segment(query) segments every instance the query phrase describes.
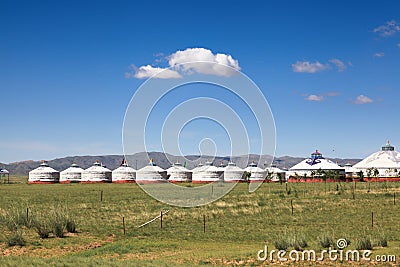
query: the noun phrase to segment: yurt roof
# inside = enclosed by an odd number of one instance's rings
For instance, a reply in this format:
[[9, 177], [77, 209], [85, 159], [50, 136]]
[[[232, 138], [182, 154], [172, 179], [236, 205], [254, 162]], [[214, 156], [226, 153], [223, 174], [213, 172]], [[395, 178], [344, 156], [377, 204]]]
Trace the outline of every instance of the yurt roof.
[[400, 168], [400, 153], [394, 150], [394, 147], [390, 145], [389, 140], [386, 145], [382, 147], [382, 150], [374, 153], [364, 159], [358, 163], [353, 166], [353, 167], [357, 169], [380, 168]]
[[276, 167], [268, 167], [270, 168], [266, 168], [266, 172], [267, 171], [271, 173], [284, 173], [285, 171], [280, 169]]
[[244, 172], [244, 170], [236, 165], [234, 162], [229, 162], [227, 166], [225, 167], [224, 168], [225, 171], [237, 171]]
[[126, 165], [127, 164], [124, 164], [120, 166], [119, 167], [112, 171], [112, 173], [129, 173], [136, 172], [136, 170], [135, 169], [131, 167]]
[[0, 169], [0, 173], [3, 174], [7, 174], [10, 172], [8, 170], [4, 169]]
[[47, 165], [47, 162], [42, 162], [40, 165], [40, 166], [33, 170], [28, 173], [58, 173], [58, 171], [52, 168]]
[[244, 170], [250, 172], [248, 171], [253, 172], [265, 172], [265, 170], [259, 167], [258, 166], [255, 162], [251, 162]]
[[178, 162], [174, 163], [171, 167], [167, 169], [167, 172], [190, 172], [186, 167], [182, 166], [182, 164]]
[[60, 172], [63, 174], [66, 173], [80, 173], [84, 171], [83, 169], [78, 166], [80, 165], [78, 165], [74, 162], [70, 167]]
[[212, 165], [212, 162], [208, 161], [207, 161], [204, 166], [193, 169], [192, 171], [197, 173], [202, 172], [221, 172], [222, 170], [218, 167]]
[[308, 158], [302, 161], [291, 168], [290, 167], [290, 171], [305, 170], [320, 170], [318, 169], [325, 170], [344, 170], [344, 168], [336, 164], [330, 160], [324, 158], [321, 153], [317, 150], [315, 151], [317, 152], [312, 153], [310, 158]]
[[154, 162], [150, 161], [149, 165], [146, 166], [138, 170], [137, 172], [141, 173], [144, 172], [165, 172], [165, 170], [155, 164]]
[[95, 171], [100, 172], [110, 172], [112, 171], [107, 168], [103, 166], [97, 161], [93, 164], [94, 165], [90, 167], [85, 170], [86, 171], [97, 172]]

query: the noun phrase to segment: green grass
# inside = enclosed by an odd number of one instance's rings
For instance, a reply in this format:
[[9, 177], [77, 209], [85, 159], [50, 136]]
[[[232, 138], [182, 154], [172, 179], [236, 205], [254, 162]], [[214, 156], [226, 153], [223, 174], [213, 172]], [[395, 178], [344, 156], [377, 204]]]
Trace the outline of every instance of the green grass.
[[[393, 254], [400, 258], [400, 201], [393, 205], [393, 192], [400, 196], [400, 183], [372, 183], [368, 192], [368, 183], [358, 183], [353, 197], [353, 183], [342, 183], [338, 186], [334, 183], [292, 183], [288, 185], [291, 193], [287, 193], [285, 184], [265, 184], [254, 193], [248, 193], [248, 184], [239, 184], [228, 195], [210, 205], [194, 208], [184, 208], [172, 207], [152, 199], [135, 184], [114, 184], [26, 185], [20, 177], [18, 182], [0, 185], [0, 214], [7, 214], [13, 212], [20, 214], [29, 209], [29, 215], [42, 214], [55, 207], [63, 207], [76, 222], [77, 233], [65, 233], [65, 238], [57, 238], [52, 235], [45, 239], [39, 238], [35, 229], [20, 225], [26, 246], [7, 247], [7, 237], [12, 235], [3, 218], [0, 227], [0, 250], [4, 256], [0, 258], [0, 266], [41, 266], [45, 265], [60, 266], [150, 266], [237, 265], [250, 266], [263, 264], [257, 260], [257, 251], [263, 249], [265, 245], [274, 250], [274, 242], [281, 240], [300, 240], [307, 243], [307, 249], [321, 250], [320, 240], [325, 236], [331, 238], [334, 243], [340, 238], [347, 238], [350, 242], [349, 249], [354, 249], [360, 239], [367, 238], [373, 241], [374, 247], [373, 254]], [[136, 227], [153, 218], [166, 209], [171, 210], [164, 217], [162, 230], [158, 220], [140, 229]], [[378, 246], [379, 242], [384, 237], [387, 242], [387, 247]], [[125, 217], [126, 235], [123, 235], [122, 218]], [[203, 215], [206, 215], [206, 233], [203, 232]], [[103, 202], [100, 201], [100, 191], [103, 191]], [[336, 263], [324, 262], [324, 265], [329, 264], [336, 267]], [[372, 228], [372, 211], [374, 215], [374, 224]], [[293, 204], [293, 216], [291, 206], [291, 200]], [[364, 266], [366, 261], [358, 265]], [[292, 243], [288, 249], [293, 249]]]

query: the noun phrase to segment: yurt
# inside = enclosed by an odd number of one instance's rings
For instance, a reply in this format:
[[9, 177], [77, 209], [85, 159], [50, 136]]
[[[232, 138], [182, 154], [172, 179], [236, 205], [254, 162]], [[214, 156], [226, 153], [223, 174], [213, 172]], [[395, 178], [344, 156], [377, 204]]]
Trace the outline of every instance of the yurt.
[[136, 182], [141, 184], [154, 183], [166, 182], [167, 180], [167, 172], [163, 169], [156, 165], [151, 159], [148, 165], [140, 169], [136, 172]]
[[112, 172], [97, 161], [93, 164], [93, 165], [82, 172], [82, 178], [81, 182], [84, 183], [107, 183], [112, 181]]
[[70, 167], [60, 173], [60, 183], [71, 183], [81, 182], [82, 174], [84, 170], [77, 165], [75, 161]]
[[297, 174], [300, 177], [320, 177], [323, 175], [318, 172], [325, 171], [331, 171], [338, 172], [339, 177], [344, 177], [345, 173], [345, 169], [328, 159], [325, 159], [322, 154], [317, 150], [311, 154], [311, 157], [304, 160], [289, 169], [291, 175]]
[[6, 176], [7, 176], [7, 180], [9, 184], [9, 171], [5, 169], [0, 168], [0, 178], [2, 178]]
[[29, 184], [47, 184], [58, 183], [60, 178], [60, 173], [56, 170], [52, 168], [47, 165], [47, 162], [43, 161], [41, 165], [37, 168], [29, 172], [29, 176], [28, 181]]
[[266, 171], [263, 169], [259, 167], [258, 167], [256, 163], [252, 162], [243, 170], [246, 172], [251, 176], [248, 177], [248, 181], [251, 182], [264, 182], [264, 181], [266, 177]]
[[136, 170], [133, 168], [128, 166], [125, 160], [126, 159], [124, 159], [121, 164], [118, 168], [112, 171], [112, 182], [115, 183], [135, 183], [136, 177]]
[[212, 165], [212, 162], [207, 161], [204, 166], [193, 169], [192, 178], [192, 183], [208, 183], [222, 181], [223, 179], [223, 173], [220, 168], [217, 167]]
[[167, 170], [168, 181], [173, 183], [186, 182], [190, 182], [192, 178], [192, 172], [182, 165], [181, 163], [177, 162], [176, 162], [169, 168]]
[[359, 171], [353, 167], [352, 164], [348, 163], [347, 164], [346, 163], [344, 167], [345, 173], [345, 175], [346, 179], [350, 179], [354, 178], [358, 176], [357, 172]]
[[273, 182], [278, 182], [282, 181], [286, 182], [286, 171], [280, 169], [275, 165], [271, 165], [271, 167], [265, 169], [267, 176], [267, 178], [271, 180]]
[[374, 172], [376, 168], [379, 173], [378, 176], [381, 177], [398, 177], [400, 173], [400, 153], [394, 150], [394, 147], [387, 141], [386, 145], [381, 148], [381, 151], [376, 152], [372, 154], [358, 163], [353, 166], [358, 171], [363, 171], [365, 177], [369, 175], [371, 176], [375, 176]]
[[224, 171], [223, 176], [224, 182], [244, 182], [245, 180], [243, 176], [244, 176], [244, 170], [237, 166], [236, 165], [234, 162], [230, 161], [226, 167], [224, 167]]

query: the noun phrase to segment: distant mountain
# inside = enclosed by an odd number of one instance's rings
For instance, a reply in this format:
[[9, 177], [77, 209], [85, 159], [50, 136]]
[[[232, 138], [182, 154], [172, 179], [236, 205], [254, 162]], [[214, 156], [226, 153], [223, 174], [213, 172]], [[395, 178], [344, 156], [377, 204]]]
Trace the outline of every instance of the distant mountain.
[[[136, 169], [140, 169], [148, 164], [150, 157], [159, 166], [165, 169], [170, 167], [172, 163], [179, 161], [183, 164], [187, 162], [187, 168], [191, 169], [198, 165], [214, 158], [211, 156], [188, 155], [185, 157], [176, 156], [159, 152], [141, 152], [133, 155], [127, 156], [127, 160], [130, 166]], [[79, 156], [60, 158], [48, 161], [48, 164], [55, 169], [61, 171], [69, 167], [74, 161], [80, 166], [85, 169], [93, 165], [96, 160], [103, 163], [109, 169], [113, 170], [119, 166], [123, 159], [123, 155], [104, 155], [102, 156]], [[0, 163], [0, 168], [5, 168], [12, 174], [23, 175], [27, 175], [29, 171], [34, 169], [40, 165], [40, 161], [23, 161], [7, 164]], [[233, 157], [231, 158], [238, 166], [243, 168], [247, 166], [249, 162], [262, 162], [258, 165], [261, 167], [267, 162], [271, 162], [271, 156], [267, 155], [261, 155], [261, 161], [259, 155], [252, 154]], [[279, 168], [289, 168], [306, 158], [284, 156], [282, 157], [277, 157], [273, 160]], [[342, 159], [336, 158], [331, 160], [341, 165], [348, 163], [354, 164], [360, 161], [362, 159]], [[215, 157], [214, 164], [218, 166], [221, 162], [226, 165], [230, 158], [228, 157]]]

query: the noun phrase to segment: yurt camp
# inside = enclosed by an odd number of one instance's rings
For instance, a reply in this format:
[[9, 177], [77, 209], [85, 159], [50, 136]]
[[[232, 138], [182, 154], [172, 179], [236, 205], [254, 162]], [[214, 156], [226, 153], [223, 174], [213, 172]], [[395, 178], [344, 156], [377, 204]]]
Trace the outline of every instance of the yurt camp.
[[163, 169], [155, 164], [151, 159], [149, 163], [147, 166], [146, 166], [140, 169], [136, 172], [136, 182], [140, 184], [158, 183], [167, 182], [167, 172]]
[[115, 183], [135, 183], [136, 177], [136, 170], [133, 168], [128, 166], [125, 160], [126, 159], [124, 159], [121, 164], [118, 168], [112, 171], [112, 182]]
[[97, 161], [93, 164], [93, 165], [82, 172], [82, 178], [81, 183], [107, 183], [112, 181], [112, 172]]
[[224, 168], [223, 177], [224, 182], [243, 182], [245, 181], [244, 176], [244, 170], [237, 166], [236, 165], [234, 162], [230, 161], [226, 167]]
[[302, 182], [305, 178], [306, 181], [322, 181], [323, 176], [327, 171], [331, 171], [338, 174], [338, 178], [344, 178], [345, 174], [345, 168], [336, 164], [330, 160], [323, 157], [322, 153], [317, 150], [311, 154], [311, 157], [304, 160], [289, 169], [289, 181], [299, 178]]
[[346, 180], [352, 180], [352, 179], [357, 177], [358, 176], [357, 172], [359, 171], [353, 167], [352, 164], [348, 163], [347, 163], [344, 165], [345, 175]]
[[48, 166], [47, 162], [43, 161], [38, 168], [35, 169], [29, 172], [29, 176], [28, 181], [29, 184], [49, 184], [58, 183], [60, 178], [60, 173], [56, 170]]
[[167, 170], [168, 181], [173, 183], [186, 182], [190, 182], [192, 178], [192, 172], [182, 165], [181, 163], [177, 162], [176, 162], [169, 168]]
[[[400, 153], [396, 151], [389, 141], [387, 141], [386, 145], [383, 146], [380, 151], [376, 152], [372, 154], [353, 166], [357, 171], [363, 171], [364, 177], [369, 178], [378, 178], [382, 181], [384, 180], [391, 181], [400, 180], [398, 178], [400, 174]], [[388, 177], [390, 179], [384, 179]]]
[[212, 162], [208, 161], [203, 166], [193, 169], [192, 178], [192, 183], [209, 183], [214, 182], [223, 181], [223, 171], [219, 168], [215, 166], [212, 165]]
[[266, 171], [258, 166], [254, 161], [252, 162], [243, 170], [247, 173], [249, 182], [264, 182], [264, 181], [266, 177]]
[[75, 161], [70, 167], [60, 173], [60, 183], [74, 183], [81, 182], [82, 174], [84, 170], [77, 165]]

